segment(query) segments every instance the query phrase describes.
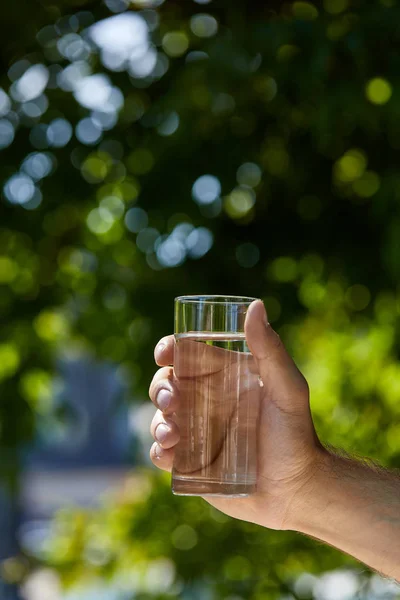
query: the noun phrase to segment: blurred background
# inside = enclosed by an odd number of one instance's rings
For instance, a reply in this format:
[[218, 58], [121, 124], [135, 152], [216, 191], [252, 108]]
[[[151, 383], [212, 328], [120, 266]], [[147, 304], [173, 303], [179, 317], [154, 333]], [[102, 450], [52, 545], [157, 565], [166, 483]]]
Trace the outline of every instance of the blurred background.
[[173, 297], [182, 294], [235, 294], [262, 297], [270, 318], [310, 383], [316, 425], [322, 441], [378, 460], [389, 467], [400, 467], [400, 87], [400, 6], [397, 0], [335, 0], [264, 3], [224, 0], [15, 0], [2, 6], [0, 29], [0, 146], [1, 150], [0, 257], [0, 600], [140, 600], [176, 598], [195, 600], [377, 600], [400, 598], [400, 589], [337, 551], [293, 533], [268, 531], [229, 519], [200, 500], [172, 497], [168, 476], [150, 466], [148, 425], [154, 412], [146, 391], [154, 372], [153, 347], [160, 337], [173, 331]]

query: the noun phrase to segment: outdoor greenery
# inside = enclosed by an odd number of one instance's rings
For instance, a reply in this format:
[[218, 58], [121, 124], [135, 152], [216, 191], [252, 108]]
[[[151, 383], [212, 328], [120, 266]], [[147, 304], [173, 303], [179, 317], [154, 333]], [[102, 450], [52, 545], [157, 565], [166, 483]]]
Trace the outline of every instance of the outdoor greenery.
[[[133, 398], [144, 400], [154, 371], [153, 345], [173, 329], [173, 297], [190, 293], [240, 294], [264, 298], [271, 319], [310, 383], [314, 418], [322, 441], [377, 459], [388, 466], [400, 467], [400, 330], [398, 325], [400, 310], [400, 6], [396, 0], [327, 0], [323, 2], [263, 3], [222, 0], [149, 0], [61, 1], [15, 0], [2, 8], [0, 126], [2, 199], [0, 229], [0, 444], [2, 473], [9, 481], [18, 471], [19, 453], [41, 423], [50, 426], [64, 417], [62, 383], [53, 375], [56, 357], [90, 352], [117, 364], [120, 376], [129, 383]], [[60, 515], [54, 528], [57, 534], [39, 558], [57, 569], [68, 584], [98, 579], [121, 590], [121, 598], [195, 597], [257, 600], [311, 596], [311, 590], [293, 591], [292, 581], [304, 571], [316, 574], [354, 562], [333, 550], [294, 534], [266, 531], [228, 519], [198, 499], [175, 498], [170, 492], [168, 478], [149, 467], [134, 473], [125, 490], [96, 513], [67, 512]]]

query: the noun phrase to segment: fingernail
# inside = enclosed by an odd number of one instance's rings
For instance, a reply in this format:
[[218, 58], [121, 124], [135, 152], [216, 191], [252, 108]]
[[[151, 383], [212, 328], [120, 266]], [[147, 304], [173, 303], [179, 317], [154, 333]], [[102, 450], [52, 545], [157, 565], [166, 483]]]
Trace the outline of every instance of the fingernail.
[[161, 389], [158, 393], [156, 399], [157, 404], [161, 411], [165, 411], [168, 407], [171, 401], [171, 393], [167, 390], [165, 389]]
[[158, 444], [157, 443], [154, 450], [154, 454], [156, 458], [160, 458], [162, 457], [164, 453], [164, 449]]
[[155, 432], [155, 436], [158, 442], [160, 443], [164, 442], [166, 438], [170, 431], [169, 427], [165, 424], [164, 423], [160, 423], [157, 427]]
[[156, 350], [157, 352], [161, 352], [166, 346], [167, 345], [163, 342], [162, 342], [157, 345]]

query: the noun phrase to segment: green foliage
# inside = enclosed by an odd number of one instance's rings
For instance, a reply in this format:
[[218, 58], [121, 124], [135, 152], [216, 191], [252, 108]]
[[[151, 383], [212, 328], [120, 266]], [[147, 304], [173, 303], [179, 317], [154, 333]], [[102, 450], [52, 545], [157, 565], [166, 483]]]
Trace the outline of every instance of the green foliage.
[[[326, 0], [322, 3], [296, 2], [272, 9], [264, 3], [212, 2], [203, 6], [194, 2], [133, 0], [125, 13], [147, 20], [158, 59], [156, 69], [143, 76], [145, 60], [115, 71], [87, 34], [88, 27], [112, 14], [101, 2], [60, 3], [17, 14], [23, 0], [17, 0], [6, 9], [15, 16], [13, 28], [3, 34], [3, 63], [11, 68], [1, 83], [13, 102], [0, 95], [2, 140], [15, 135], [3, 152], [0, 170], [4, 184], [0, 231], [0, 448], [4, 472], [15, 469], [15, 450], [32, 436], [36, 421], [54, 412], [57, 383], [52, 377], [55, 356], [60, 352], [90, 351], [116, 363], [137, 397], [144, 397], [153, 372], [152, 347], [158, 339], [172, 330], [173, 297], [185, 293], [238, 293], [264, 298], [271, 318], [309, 380], [317, 429], [326, 442], [373, 456], [393, 467], [400, 464], [400, 369], [398, 365], [400, 296], [399, 119], [400, 8], [395, 0]], [[257, 530], [254, 526], [227, 521], [199, 501], [173, 498], [164, 479], [143, 474], [138, 497], [122, 496], [96, 514], [61, 515], [62, 535], [47, 558], [69, 581], [97, 576], [135, 583], [143, 598], [161, 598], [170, 591], [190, 588], [195, 580], [211, 581], [215, 599], [230, 593], [255, 600], [277, 597], [297, 571], [321, 571], [347, 560], [300, 537]], [[31, 101], [18, 83], [29, 65], [44, 65], [50, 78], [47, 88]], [[87, 98], [77, 83], [98, 72], [108, 76]], [[158, 572], [170, 577], [171, 589], [151, 588]], [[113, 92], [114, 106], [103, 110], [95, 96], [107, 103]], [[210, 175], [206, 187], [192, 188], [203, 175]], [[26, 162], [32, 151], [39, 162], [32, 167]], [[23, 171], [25, 180], [11, 179]]]
[[232, 593], [245, 598], [278, 598], [282, 592], [289, 589], [294, 577], [306, 570], [313, 572], [342, 565], [344, 559], [333, 548], [321, 554], [318, 566], [313, 556], [314, 545], [311, 541], [282, 532], [266, 531], [252, 524], [242, 522], [236, 523], [198, 498], [179, 498], [171, 496], [169, 478], [138, 472], [129, 480], [116, 505], [114, 498], [105, 503], [103, 508], [94, 514], [80, 511], [62, 511], [54, 524], [54, 537], [43, 551], [41, 559], [58, 571], [66, 585], [76, 585], [76, 581], [85, 582], [88, 586], [103, 578], [105, 585], [116, 585], [143, 599], [175, 597], [181, 594], [191, 598], [200, 584], [205, 598], [209, 592], [211, 598], [224, 598]]

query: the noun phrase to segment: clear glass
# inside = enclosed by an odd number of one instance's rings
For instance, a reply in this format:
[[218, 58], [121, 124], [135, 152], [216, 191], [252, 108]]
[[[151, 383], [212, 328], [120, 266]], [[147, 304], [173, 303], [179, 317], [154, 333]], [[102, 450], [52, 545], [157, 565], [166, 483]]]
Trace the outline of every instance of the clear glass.
[[173, 494], [182, 495], [247, 496], [255, 491], [257, 479], [257, 426], [260, 404], [260, 380], [254, 359], [247, 345], [244, 330], [245, 317], [249, 306], [256, 298], [229, 296], [183, 296], [175, 299], [175, 348], [174, 365], [175, 381], [180, 397], [179, 408], [176, 413], [176, 419], [180, 432], [180, 440], [175, 450], [172, 484]]

